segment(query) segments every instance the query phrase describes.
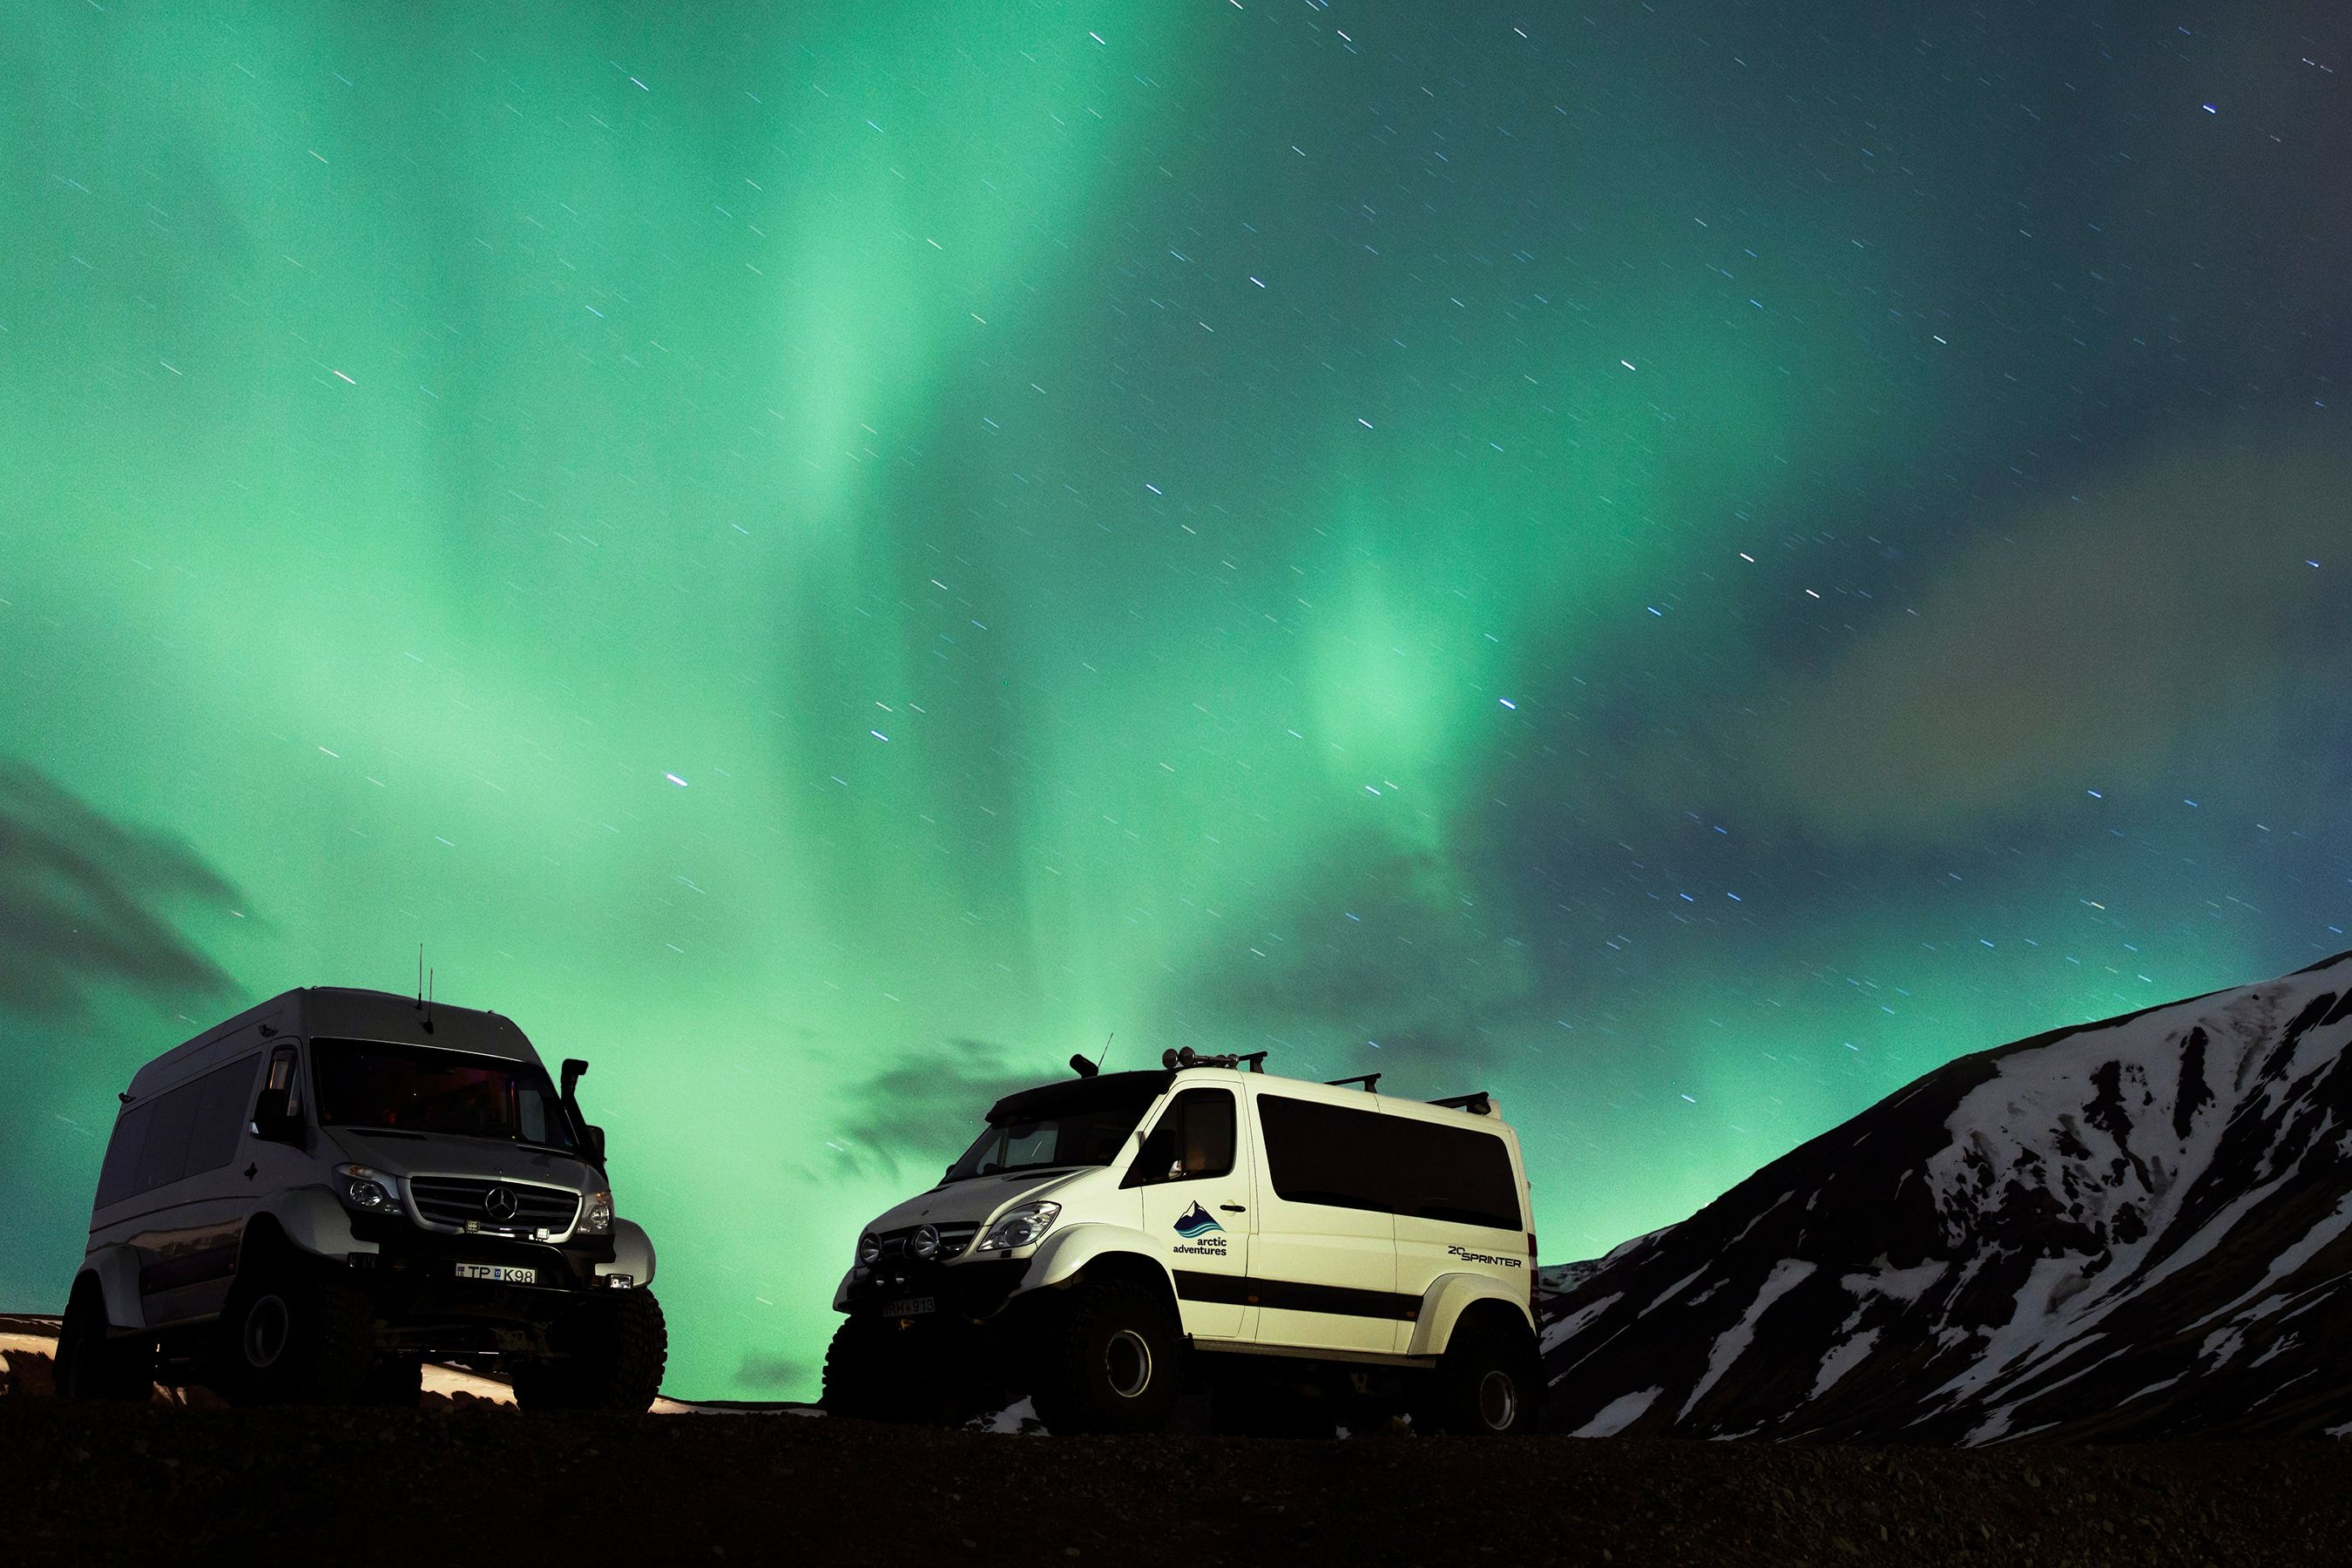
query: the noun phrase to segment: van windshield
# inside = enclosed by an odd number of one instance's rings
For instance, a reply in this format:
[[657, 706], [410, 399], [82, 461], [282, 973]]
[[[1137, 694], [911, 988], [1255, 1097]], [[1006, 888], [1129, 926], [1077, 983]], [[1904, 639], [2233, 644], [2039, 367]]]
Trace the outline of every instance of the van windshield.
[[1087, 1111], [1034, 1121], [1014, 1121], [989, 1126], [948, 1173], [945, 1180], [953, 1181], [982, 1175], [1044, 1168], [1108, 1165], [1116, 1156], [1140, 1118], [1141, 1107], [1130, 1109]]
[[1020, 1171], [1106, 1165], [1114, 1161], [1148, 1110], [1166, 1087], [1171, 1074], [1133, 1071], [1055, 1084], [1006, 1097], [991, 1109], [988, 1126], [946, 1173], [944, 1182]]
[[541, 1067], [534, 1063], [409, 1045], [320, 1038], [312, 1042], [318, 1118], [321, 1125], [504, 1140], [572, 1151], [580, 1148], [570, 1118]]

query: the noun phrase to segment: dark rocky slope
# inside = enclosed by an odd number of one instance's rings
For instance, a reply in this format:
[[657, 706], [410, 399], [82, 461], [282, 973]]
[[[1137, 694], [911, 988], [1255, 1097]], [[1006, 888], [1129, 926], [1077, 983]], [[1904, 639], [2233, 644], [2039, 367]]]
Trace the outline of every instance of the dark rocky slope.
[[1547, 1302], [1548, 1426], [1568, 1432], [1978, 1444], [2009, 1439], [2319, 1436], [2352, 1426], [2352, 953], [2284, 978], [2049, 1034], [1952, 1062], [1763, 1169], [1688, 1220], [1624, 1246]]

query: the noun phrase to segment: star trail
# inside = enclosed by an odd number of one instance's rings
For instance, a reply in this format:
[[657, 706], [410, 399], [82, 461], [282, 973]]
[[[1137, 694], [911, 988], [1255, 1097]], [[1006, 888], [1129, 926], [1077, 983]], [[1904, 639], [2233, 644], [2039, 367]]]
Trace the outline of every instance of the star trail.
[[51, 1310], [70, 1278], [115, 1092], [141, 1061], [289, 984], [411, 985], [420, 942], [442, 999], [512, 1015], [550, 1056], [586, 1056], [621, 1207], [656, 1236], [681, 1392], [813, 1397], [832, 1288], [864, 1218], [935, 1175], [1000, 1086], [1056, 1075], [1074, 1050], [1132, 1068], [1183, 1044], [1425, 1096], [1492, 1089], [1528, 1142], [1546, 1255], [1585, 1258], [1694, 1210], [1751, 1170], [1961, 1051], [2290, 969], [2352, 945], [2352, 605], [2347, 32], [2332, 8], [2081, 5], [1919, 16], [1822, 4], [1517, 7], [1286, 0], [446, 10], [26, 1], [0, 42], [0, 1302]]

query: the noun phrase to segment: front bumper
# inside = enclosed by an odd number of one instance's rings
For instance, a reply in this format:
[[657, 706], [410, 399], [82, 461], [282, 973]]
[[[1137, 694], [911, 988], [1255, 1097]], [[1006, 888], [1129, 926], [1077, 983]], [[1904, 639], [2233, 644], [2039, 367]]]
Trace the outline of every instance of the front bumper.
[[[377, 1251], [352, 1255], [347, 1260], [352, 1279], [370, 1296], [394, 1339], [416, 1339], [443, 1348], [515, 1349], [521, 1339], [535, 1342], [594, 1296], [613, 1289], [612, 1277], [598, 1275], [598, 1265], [613, 1263], [615, 1252], [608, 1237], [581, 1237], [559, 1246], [499, 1237], [444, 1235], [422, 1231], [391, 1215], [355, 1215], [352, 1224], [357, 1238], [376, 1243]], [[530, 1285], [457, 1278], [459, 1263], [530, 1268], [536, 1277]]]
[[1030, 1259], [982, 1258], [943, 1263], [889, 1258], [851, 1269], [836, 1297], [836, 1309], [850, 1313], [888, 1315], [894, 1304], [929, 1300], [933, 1310], [920, 1315], [967, 1323], [982, 1323], [998, 1316], [1018, 1290], [1029, 1268]]

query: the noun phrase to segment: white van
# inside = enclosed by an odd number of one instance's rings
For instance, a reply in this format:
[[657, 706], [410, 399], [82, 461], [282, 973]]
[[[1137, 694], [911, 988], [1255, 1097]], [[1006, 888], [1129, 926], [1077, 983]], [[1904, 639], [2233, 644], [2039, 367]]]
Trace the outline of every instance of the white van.
[[651, 1291], [655, 1255], [643, 1229], [615, 1215], [604, 1165], [604, 1133], [582, 1117], [574, 1088], [587, 1063], [566, 1060], [559, 1091], [524, 1033], [502, 1016], [372, 991], [315, 988], [288, 992], [191, 1039], [142, 1068], [123, 1095], [96, 1193], [85, 1259], [70, 1290], [58, 1343], [58, 1391], [67, 1397], [145, 1399], [153, 1380], [207, 1382], [234, 1402], [416, 1403], [424, 1359], [460, 1360], [509, 1380], [525, 1406], [646, 1409], [656, 1394], [667, 1354], [666, 1324]]
[[1474, 1434], [1527, 1431], [1535, 1420], [1538, 1369], [1531, 1297], [1537, 1254], [1518, 1140], [1485, 1094], [1428, 1103], [1378, 1095], [1377, 1076], [1327, 1085], [1264, 1074], [1263, 1056], [1207, 1058], [1169, 1052], [1162, 1069], [1082, 1076], [1006, 1097], [989, 1110], [986, 1128], [937, 1186], [877, 1218], [834, 1300], [845, 1315], [826, 1358], [824, 1404], [839, 1413], [896, 1418], [947, 1415], [1024, 1393], [1053, 1432], [1161, 1428], [1187, 1384], [1207, 1386], [1221, 1426], [1285, 1430], [1300, 1396], [1389, 1400], [1411, 1409], [1416, 1427]]

